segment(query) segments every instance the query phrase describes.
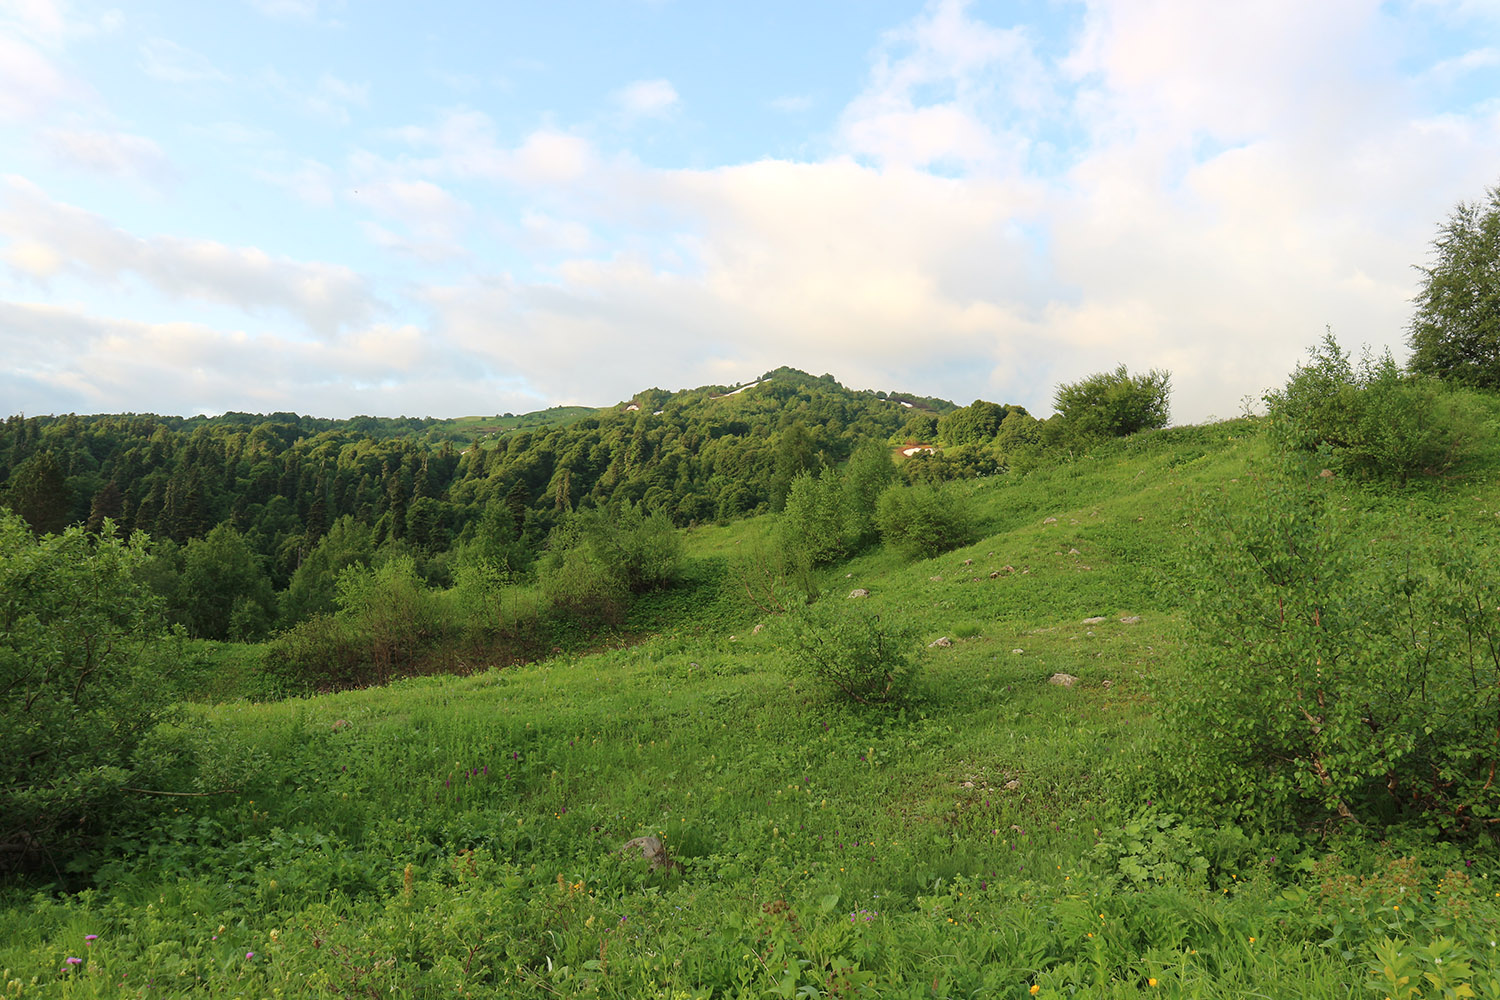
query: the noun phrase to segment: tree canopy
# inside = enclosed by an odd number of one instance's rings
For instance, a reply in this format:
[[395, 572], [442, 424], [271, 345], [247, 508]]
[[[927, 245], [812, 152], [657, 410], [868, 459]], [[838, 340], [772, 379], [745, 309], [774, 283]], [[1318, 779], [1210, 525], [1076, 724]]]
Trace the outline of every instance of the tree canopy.
[[1441, 227], [1432, 245], [1435, 259], [1430, 266], [1418, 266], [1422, 274], [1409, 340], [1413, 353], [1409, 367], [1416, 372], [1479, 388], [1500, 389], [1500, 185], [1487, 190], [1487, 202], [1460, 203]]

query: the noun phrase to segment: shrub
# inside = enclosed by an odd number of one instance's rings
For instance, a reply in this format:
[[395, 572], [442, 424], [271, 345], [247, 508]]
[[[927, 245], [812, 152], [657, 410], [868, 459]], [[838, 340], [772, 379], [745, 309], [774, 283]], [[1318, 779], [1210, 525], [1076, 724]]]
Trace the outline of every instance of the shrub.
[[1481, 825], [1500, 814], [1500, 790], [1491, 779], [1500, 760], [1500, 736], [1493, 724], [1500, 705], [1500, 624], [1492, 610], [1500, 601], [1500, 570], [1483, 551], [1451, 539], [1430, 548], [1414, 547], [1398, 522], [1378, 533], [1361, 533], [1313, 479], [1261, 476], [1242, 502], [1208, 501], [1196, 518], [1196, 535], [1186, 567], [1190, 667], [1159, 681], [1159, 703], [1180, 743], [1166, 759], [1189, 793], [1227, 809], [1316, 820], [1334, 817], [1376, 823], [1411, 814], [1450, 831]]
[[121, 542], [108, 522], [97, 540], [78, 526], [37, 540], [23, 518], [0, 510], [0, 871], [66, 867], [69, 855], [118, 813], [133, 786], [148, 784], [166, 763], [158, 756], [138, 756], [137, 749], [169, 711], [173, 645], [166, 644], [161, 603], [133, 573], [147, 559], [145, 535]]
[[880, 498], [876, 518], [883, 543], [909, 558], [929, 558], [971, 542], [975, 536], [975, 527], [963, 501], [952, 486], [918, 485], [890, 487]]
[[1449, 389], [1436, 380], [1403, 373], [1388, 351], [1378, 357], [1365, 353], [1357, 369], [1330, 333], [1318, 345], [1310, 350], [1310, 362], [1297, 367], [1284, 389], [1265, 394], [1274, 440], [1286, 450], [1308, 452], [1327, 450], [1332, 460], [1355, 474], [1394, 478], [1404, 483], [1412, 474], [1441, 472], [1463, 459], [1476, 435], [1478, 420], [1472, 400], [1460, 390]]
[[1130, 376], [1125, 366], [1121, 364], [1115, 371], [1096, 374], [1075, 383], [1060, 385], [1055, 392], [1054, 406], [1061, 416], [1070, 436], [1076, 440], [1124, 436], [1144, 430], [1164, 428], [1169, 420], [1170, 372], [1154, 369], [1144, 375]]
[[847, 557], [852, 549], [850, 534], [851, 520], [845, 488], [837, 473], [826, 467], [817, 478], [806, 472], [793, 480], [786, 501], [780, 526], [783, 538], [790, 551], [804, 552], [813, 565], [824, 565]]
[[891, 703], [909, 696], [919, 673], [915, 630], [906, 624], [895, 622], [861, 603], [839, 603], [819, 602], [787, 616], [791, 650], [798, 666], [853, 701], [863, 704]]
[[336, 578], [338, 611], [333, 615], [317, 615], [281, 634], [267, 650], [266, 666], [289, 683], [325, 689], [380, 684], [418, 669], [424, 656], [452, 637], [442, 595], [429, 589], [419, 577], [411, 556], [396, 556], [374, 570], [359, 563], [345, 568]]
[[623, 624], [629, 601], [629, 592], [621, 575], [589, 547], [581, 546], [565, 551], [558, 562], [554, 562], [542, 578], [543, 591], [553, 613], [565, 619], [587, 626], [605, 626], [616, 627]]

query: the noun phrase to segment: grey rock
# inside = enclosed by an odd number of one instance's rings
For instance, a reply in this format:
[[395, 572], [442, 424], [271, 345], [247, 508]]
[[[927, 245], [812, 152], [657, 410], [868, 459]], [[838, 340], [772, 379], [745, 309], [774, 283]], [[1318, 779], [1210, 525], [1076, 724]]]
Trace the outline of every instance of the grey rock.
[[1082, 620], [1082, 624], [1089, 625], [1093, 625], [1100, 624], [1106, 621], [1106, 616], [1094, 616]]
[[945, 637], [941, 637], [928, 644], [930, 648], [937, 647], [946, 648], [951, 647], [953, 644], [949, 638]]
[[629, 855], [637, 855], [648, 862], [653, 870], [664, 870], [675, 871], [681, 869], [681, 865], [671, 857], [667, 847], [659, 837], [651, 835], [631, 839], [619, 848], [619, 853]]
[[1004, 789], [1010, 791], [1014, 791], [1019, 789], [1021, 783], [1020, 783], [1019, 779], [1012, 779], [1004, 784]]
[[1055, 517], [1049, 517], [1044, 519], [1043, 524], [1054, 524], [1059, 520]]
[[1120, 621], [1125, 624], [1130, 625], [1138, 624], [1142, 621], [1141, 617], [1137, 615], [1127, 616], [1121, 618]]
[[868, 597], [870, 592], [866, 589], [858, 588], [851, 591], [849, 595], [848, 595], [850, 599]]
[[1071, 688], [1078, 682], [1078, 678], [1073, 675], [1059, 672], [1052, 675], [1049, 679], [1049, 684]]

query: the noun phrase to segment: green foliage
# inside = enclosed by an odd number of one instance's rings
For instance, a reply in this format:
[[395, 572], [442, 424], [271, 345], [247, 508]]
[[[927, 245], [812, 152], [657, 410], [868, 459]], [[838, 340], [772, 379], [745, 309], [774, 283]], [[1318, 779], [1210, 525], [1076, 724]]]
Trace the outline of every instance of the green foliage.
[[539, 564], [541, 584], [553, 611], [564, 619], [590, 626], [617, 626], [622, 624], [632, 596], [668, 587], [680, 576], [683, 542], [664, 511], [647, 516], [637, 507], [586, 510], [572, 513], [554, 530], [548, 551]]
[[1477, 388], [1500, 389], [1500, 186], [1489, 189], [1486, 203], [1460, 203], [1441, 227], [1433, 245], [1435, 259], [1431, 266], [1419, 266], [1422, 276], [1409, 338], [1413, 353], [1410, 366], [1414, 372]]
[[938, 435], [944, 442], [954, 445], [987, 443], [995, 438], [1004, 420], [1013, 412], [1025, 413], [1024, 408], [1016, 408], [976, 399], [970, 406], [959, 408], [943, 416], [938, 423]]
[[1054, 396], [1054, 406], [1062, 417], [1070, 437], [1076, 441], [1124, 436], [1146, 430], [1164, 428], [1169, 421], [1170, 372], [1154, 369], [1144, 375], [1130, 376], [1123, 364], [1112, 372], [1098, 373], [1075, 383], [1059, 385]]
[[57, 460], [51, 451], [43, 450], [32, 455], [12, 470], [0, 498], [3, 503], [25, 519], [36, 534], [59, 533], [69, 522], [69, 498], [64, 476]]
[[1157, 883], [1197, 887], [1204, 884], [1210, 867], [1208, 859], [1197, 845], [1203, 831], [1196, 830], [1178, 814], [1147, 810], [1110, 829], [1097, 842], [1090, 854], [1091, 860], [1100, 865], [1109, 884], [1114, 888], [1138, 889]]
[[240, 533], [228, 524], [219, 524], [206, 537], [190, 539], [183, 554], [183, 568], [180, 583], [187, 627], [195, 637], [213, 639], [255, 640], [263, 636], [274, 619], [275, 597], [259, 557]]
[[1500, 626], [1490, 609], [1500, 602], [1500, 573], [1483, 551], [1456, 538], [1428, 545], [1414, 542], [1398, 523], [1379, 525], [1344, 517], [1319, 481], [1293, 477], [1258, 477], [1244, 499], [1208, 501], [1196, 516], [1196, 537], [1182, 573], [1192, 640], [1181, 671], [1161, 678], [1159, 701], [1181, 743], [1168, 753], [1168, 764], [1192, 796], [1239, 814], [1384, 823], [1409, 815], [1451, 832], [1480, 827], [1500, 813], [1500, 791], [1490, 779], [1500, 761], [1500, 736], [1492, 724], [1500, 705]]
[[421, 670], [424, 658], [450, 637], [450, 619], [441, 593], [429, 589], [419, 575], [411, 555], [393, 556], [374, 569], [357, 562], [340, 571], [336, 579], [337, 612], [313, 616], [277, 636], [267, 648], [266, 668], [290, 685], [326, 690], [380, 683]]
[[792, 481], [781, 517], [782, 540], [789, 552], [803, 552], [814, 566], [829, 564], [847, 557], [853, 548], [850, 537], [852, 519], [844, 483], [836, 471], [826, 467], [818, 477], [804, 473]]
[[912, 692], [920, 671], [916, 630], [910, 624], [880, 613], [857, 601], [836, 602], [824, 600], [799, 610], [786, 619], [790, 650], [799, 671], [805, 671], [850, 700], [864, 705], [894, 703], [906, 699]]
[[1366, 353], [1357, 369], [1330, 332], [1310, 353], [1310, 362], [1298, 365], [1284, 389], [1266, 394], [1274, 441], [1291, 451], [1318, 452], [1326, 449], [1333, 462], [1357, 474], [1395, 478], [1404, 483], [1413, 474], [1437, 474], [1460, 462], [1469, 452], [1480, 422], [1472, 398], [1430, 379], [1403, 373], [1387, 351], [1377, 358]]
[[774, 538], [755, 538], [737, 548], [729, 566], [729, 577], [736, 594], [743, 597], [760, 613], [781, 614], [817, 598], [819, 590], [811, 561], [806, 552], [786, 543], [786, 537], [779, 530]]
[[369, 527], [358, 523], [352, 516], [346, 515], [336, 520], [297, 568], [282, 598], [282, 622], [289, 625], [319, 614], [331, 613], [335, 607], [337, 574], [354, 564], [370, 565], [374, 560], [373, 536]]
[[844, 478], [847, 535], [855, 551], [876, 541], [879, 535], [875, 520], [880, 494], [896, 481], [898, 475], [889, 451], [880, 442], [871, 440], [861, 444], [851, 456]]
[[543, 591], [553, 614], [587, 628], [617, 627], [623, 624], [630, 599], [630, 592], [618, 567], [606, 559], [607, 555], [587, 544], [566, 549], [545, 561], [541, 579]]
[[108, 531], [96, 539], [78, 526], [37, 540], [28, 524], [16, 515], [0, 514], [0, 871], [66, 865], [79, 845], [105, 827], [126, 801], [128, 785], [149, 784], [165, 761], [136, 754], [146, 736], [168, 715], [172, 646], [162, 641], [165, 631], [160, 604], [132, 573], [147, 557], [142, 536], [125, 543]]
[[976, 530], [962, 495], [954, 485], [917, 485], [891, 487], [880, 498], [876, 518], [883, 543], [907, 558], [930, 558], [973, 541]]

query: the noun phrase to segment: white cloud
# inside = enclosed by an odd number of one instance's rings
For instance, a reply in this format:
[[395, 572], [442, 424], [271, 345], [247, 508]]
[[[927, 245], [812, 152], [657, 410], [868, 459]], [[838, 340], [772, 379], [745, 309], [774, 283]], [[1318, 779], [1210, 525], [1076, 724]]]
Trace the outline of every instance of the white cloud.
[[320, 12], [320, 0], [249, 0], [251, 6], [261, 13], [272, 18], [295, 20], [315, 20]]
[[169, 84], [209, 83], [226, 82], [229, 78], [204, 55], [165, 38], [156, 37], [143, 42], [140, 47], [142, 70], [152, 78]]
[[804, 95], [789, 95], [776, 98], [768, 102], [768, 106], [774, 110], [786, 113], [799, 113], [809, 110], [813, 103], [811, 97]]
[[1440, 61], [1429, 68], [1423, 75], [1428, 80], [1441, 86], [1450, 85], [1471, 74], [1500, 65], [1500, 49], [1492, 46], [1474, 49], [1455, 57]]
[[118, 281], [132, 275], [170, 298], [226, 304], [254, 315], [276, 310], [298, 317], [310, 329], [325, 335], [367, 322], [380, 308], [361, 278], [344, 266], [274, 257], [254, 247], [235, 247], [211, 241], [167, 236], [138, 237], [117, 228], [99, 216], [49, 199], [38, 187], [18, 177], [8, 177], [0, 191], [0, 229], [7, 241], [0, 249], [0, 257], [18, 274], [43, 283], [67, 275], [91, 282]]
[[71, 37], [84, 36], [115, 30], [124, 22], [124, 15], [118, 9], [106, 9], [92, 19], [76, 12], [66, 0], [0, 0], [0, 25], [45, 46], [58, 47]]
[[573, 254], [580, 254], [596, 248], [597, 242], [589, 227], [579, 221], [559, 219], [537, 210], [528, 210], [522, 214], [521, 227], [530, 245], [546, 250], [558, 250]]
[[911, 23], [887, 34], [876, 57], [867, 88], [845, 108], [840, 135], [846, 149], [880, 163], [918, 167], [943, 166], [993, 171], [1002, 167], [1015, 170], [1030, 142], [1029, 126], [1039, 111], [1052, 100], [1050, 73], [1035, 55], [1028, 33], [1020, 28], [998, 29], [968, 16], [968, 0], [938, 0]]
[[258, 177], [287, 191], [305, 204], [321, 207], [332, 206], [336, 200], [336, 191], [344, 181], [335, 172], [325, 164], [310, 160], [304, 160], [294, 165], [255, 169], [254, 173]]
[[402, 128], [393, 135], [430, 154], [407, 163], [408, 168], [429, 176], [514, 183], [529, 187], [565, 187], [578, 184], [602, 167], [597, 150], [587, 138], [546, 126], [527, 134], [518, 146], [510, 147], [500, 144], [494, 123], [485, 113], [474, 111], [447, 112], [434, 126]]
[[361, 328], [330, 342], [300, 340], [243, 330], [224, 331], [194, 323], [141, 321], [98, 316], [65, 307], [0, 300], [0, 353], [9, 361], [3, 381], [7, 401], [26, 412], [118, 412], [139, 408], [146, 398], [157, 412], [295, 411], [342, 417], [358, 413], [410, 413], [487, 412], [503, 409], [526, 410], [543, 404], [519, 381], [491, 376], [474, 362], [437, 343], [417, 327], [378, 325]]
[[672, 84], [667, 79], [652, 79], [633, 82], [615, 93], [613, 99], [627, 120], [665, 117], [680, 107], [680, 98]]
[[87, 86], [64, 72], [38, 50], [0, 31], [0, 122], [23, 122], [45, 119], [57, 105], [76, 101], [90, 96], [92, 92]]
[[303, 102], [309, 113], [340, 123], [347, 123], [350, 119], [350, 108], [363, 107], [368, 103], [368, 84], [348, 82], [328, 73], [323, 73], [310, 93], [304, 95]]
[[63, 165], [96, 173], [157, 184], [173, 179], [175, 171], [169, 159], [157, 143], [146, 137], [119, 132], [73, 129], [49, 129], [42, 133], [42, 141], [54, 159]]

